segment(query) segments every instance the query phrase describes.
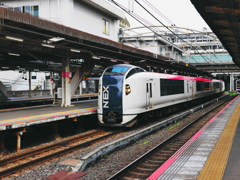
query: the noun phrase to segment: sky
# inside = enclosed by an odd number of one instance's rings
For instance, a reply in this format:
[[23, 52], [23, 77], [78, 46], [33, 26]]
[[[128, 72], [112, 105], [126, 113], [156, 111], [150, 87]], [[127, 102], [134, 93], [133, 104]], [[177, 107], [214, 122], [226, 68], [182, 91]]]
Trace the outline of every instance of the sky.
[[[136, 0], [140, 3], [152, 13], [164, 24], [168, 26], [169, 26], [171, 22], [175, 24], [176, 26], [181, 27], [202, 31], [203, 31], [204, 26], [208, 31], [212, 31], [209, 27], [198, 13], [194, 6], [192, 4], [190, 0]], [[117, 2], [134, 11], [134, 12], [150, 22], [155, 25], [160, 25], [160, 24], [135, 2], [133, 6], [132, 5], [134, 0], [114, 0]], [[143, 26], [137, 22], [137, 21], [130, 17], [127, 17], [131, 25], [131, 27], [134, 27]], [[159, 12], [165, 16], [168, 20], [160, 15], [158, 14], [153, 10], [145, 3], [147, 1], [153, 5]]]

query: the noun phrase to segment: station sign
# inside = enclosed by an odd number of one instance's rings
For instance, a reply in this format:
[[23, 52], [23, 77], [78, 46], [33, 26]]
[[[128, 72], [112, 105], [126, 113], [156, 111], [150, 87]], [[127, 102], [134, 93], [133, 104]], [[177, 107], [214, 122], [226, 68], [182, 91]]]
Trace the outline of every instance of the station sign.
[[73, 64], [83, 64], [85, 60], [83, 59], [70, 59], [70, 63]]

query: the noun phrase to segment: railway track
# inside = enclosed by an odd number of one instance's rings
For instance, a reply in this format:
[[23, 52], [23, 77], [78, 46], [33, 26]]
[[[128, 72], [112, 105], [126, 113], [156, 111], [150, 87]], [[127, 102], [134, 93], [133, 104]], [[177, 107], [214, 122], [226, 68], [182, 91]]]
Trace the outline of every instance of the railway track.
[[[208, 111], [209, 112], [198, 117], [193, 117], [194, 120], [190, 123], [167, 139], [156, 146], [138, 158], [109, 178], [107, 180], [119, 180], [146, 179], [158, 168], [168, 159], [181, 147], [200, 129], [216, 114], [211, 112], [213, 111], [217, 112], [221, 110], [223, 106], [225, 106], [232, 98], [226, 100], [222, 102], [218, 106], [214, 107]], [[190, 115], [193, 116], [195, 115]]]
[[65, 140], [61, 140], [61, 141], [50, 144], [48, 144], [42, 147], [37, 148], [28, 152], [18, 154], [14, 154], [8, 157], [1, 160], [0, 161], [0, 177], [1, 179], [5, 177], [9, 176], [27, 168], [31, 166], [40, 164], [53, 159], [60, 156], [65, 155], [81, 148], [87, 147], [96, 142], [98, 142], [105, 139], [110, 137], [120, 132], [121, 132], [121, 130], [109, 132], [102, 129], [101, 129], [82, 135], [82, 134], [74, 136]]
[[[31, 152], [27, 152], [23, 154], [8, 156], [10, 157], [0, 160], [0, 178], [8, 177], [30, 167], [30, 166], [43, 164], [44, 162], [48, 162], [58, 157], [71, 153], [80, 148], [89, 147], [90, 145], [105, 139], [106, 140], [112, 136], [121, 132], [121, 130], [112, 132], [108, 132], [103, 130], [98, 130], [84, 135], [82, 134], [54, 143], [50, 144], [45, 147], [39, 148]], [[167, 144], [163, 145], [162, 153], [167, 158], [170, 153], [170, 150], [173, 150], [172, 155], [178, 147], [175, 140], [171, 145], [169, 141]], [[143, 166], [138, 170], [134, 173], [145, 172], [148, 170], [153, 168], [154, 164], [147, 163], [148, 166], [145, 167]], [[181, 140], [176, 141], [181, 145], [181, 141], [186, 142], [187, 138], [180, 141]], [[152, 161], [153, 162], [157, 160], [155, 157]], [[161, 159], [160, 161], [164, 162]]]

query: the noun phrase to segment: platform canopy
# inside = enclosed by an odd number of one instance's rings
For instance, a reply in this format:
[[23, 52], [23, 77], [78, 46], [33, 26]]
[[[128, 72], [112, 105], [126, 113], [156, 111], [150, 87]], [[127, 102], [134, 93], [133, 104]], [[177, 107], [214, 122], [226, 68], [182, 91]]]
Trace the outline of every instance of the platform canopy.
[[40, 71], [61, 71], [62, 61], [67, 57], [71, 59], [71, 67], [76, 67], [81, 66], [82, 63], [91, 62], [104, 68], [115, 63], [129, 63], [152, 68], [167, 69], [186, 73], [186, 74], [210, 76], [210, 74], [205, 71], [198, 70], [193, 66], [182, 63], [172, 63], [173, 59], [135, 48], [107, 39], [74, 29], [26, 14], [25, 14], [0, 7], [0, 61], [1, 65], [0, 70], [4, 70], [9, 69], [13, 70], [25, 68], [28, 71], [35, 71], [36, 69]]
[[219, 39], [229, 53], [232, 57], [235, 64], [239, 67], [240, 67], [240, 29], [239, 21], [240, 13], [240, 1], [238, 0], [191, 0], [192, 3], [195, 7], [199, 13]]

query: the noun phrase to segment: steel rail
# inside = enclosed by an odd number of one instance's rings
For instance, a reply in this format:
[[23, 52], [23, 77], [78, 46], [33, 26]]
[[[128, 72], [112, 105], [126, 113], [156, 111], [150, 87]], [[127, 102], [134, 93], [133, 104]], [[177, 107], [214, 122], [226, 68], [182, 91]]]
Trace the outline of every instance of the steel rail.
[[[109, 137], [114, 135], [120, 132], [121, 131], [115, 131], [111, 133], [85, 142], [80, 144], [69, 147], [66, 148], [57, 152], [51, 153], [53, 154], [46, 155], [43, 157], [38, 158], [21, 164], [1, 171], [0, 174], [0, 178], [1, 178], [12, 175], [13, 174], [28, 167], [41, 163], [42, 163], [45, 161], [49, 161], [49, 160], [63, 155], [71, 152], [82, 147], [84, 147], [88, 146], [93, 143]], [[77, 139], [81, 139], [87, 137], [99, 134], [104, 132], [104, 130], [99, 130], [101, 131], [90, 133], [90, 134], [79, 137], [76, 137], [69, 140], [65, 140], [61, 142], [56, 143], [52, 145], [45, 147], [29, 152], [19, 155], [16, 157], [9, 158], [5, 160], [0, 161], [1, 166], [8, 163], [14, 162], [18, 160], [23, 159], [27, 157], [32, 156], [37, 153], [42, 153], [43, 150], [51, 149], [55, 148], [59, 146], [64, 146], [62, 145], [67, 144], [72, 141], [76, 141]]]
[[89, 133], [91, 134], [81, 135], [76, 137], [76, 136], [71, 138], [67, 140], [65, 140], [48, 145], [44, 147], [39, 148], [35, 150], [19, 154], [15, 156], [11, 157], [1, 160], [0, 161], [0, 166], [6, 165], [7, 164], [12, 163], [19, 160], [23, 159], [29, 156], [33, 156], [31, 155], [36, 154], [39, 152], [40, 152], [51, 149], [56, 148], [58, 146], [62, 146], [62, 145], [67, 143], [68, 141], [68, 143], [72, 141], [77, 141], [75, 140], [85, 138], [90, 136], [95, 135], [98, 133], [101, 133], [105, 131], [103, 130], [96, 132]]
[[142, 161], [148, 157], [155, 152], [165, 144], [169, 142], [174, 139], [174, 138], [180, 134], [185, 130], [187, 129], [196, 122], [200, 119], [204, 117], [209, 114], [209, 113], [215, 109], [216, 109], [225, 103], [234, 98], [232, 97], [228, 98], [226, 99], [228, 100], [225, 100], [218, 105], [212, 108], [205, 113], [205, 114], [198, 117], [193, 121], [181, 129], [177, 132], [172, 135], [165, 140], [161, 142], [161, 143], [154, 147], [152, 149], [145, 153], [141, 156], [136, 159], [116, 173], [107, 179], [108, 180], [116, 180], [122, 178], [127, 173], [137, 166]]

